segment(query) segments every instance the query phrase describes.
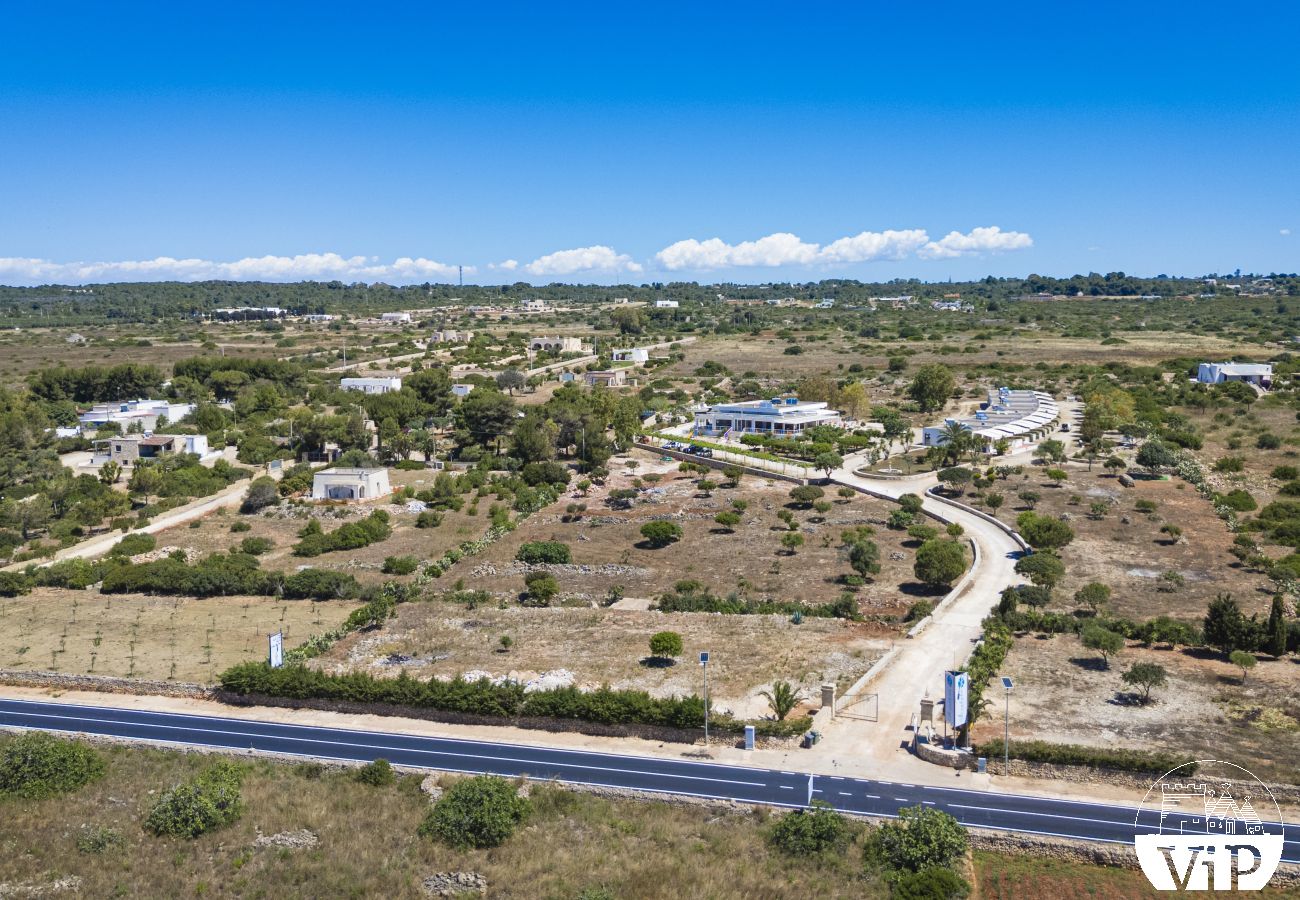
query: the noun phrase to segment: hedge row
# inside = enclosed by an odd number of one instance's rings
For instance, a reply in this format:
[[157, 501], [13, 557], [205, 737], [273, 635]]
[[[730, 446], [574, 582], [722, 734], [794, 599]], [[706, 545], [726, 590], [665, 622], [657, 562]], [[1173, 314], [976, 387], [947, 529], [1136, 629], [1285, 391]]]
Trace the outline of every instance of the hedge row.
[[202, 597], [209, 596], [249, 595], [282, 596], [289, 599], [350, 599], [359, 595], [361, 588], [356, 579], [349, 574], [316, 568], [308, 568], [287, 576], [280, 572], [262, 572], [256, 557], [239, 553], [215, 553], [191, 566], [179, 559], [167, 558], [140, 564], [126, 563], [110, 564], [103, 570], [101, 588], [104, 593], [138, 593]]
[[810, 605], [797, 601], [778, 602], [733, 597], [723, 598], [707, 594], [665, 594], [658, 599], [657, 608], [663, 612], [703, 612], [739, 615], [754, 615], [775, 614], [791, 616], [797, 614], [808, 617], [841, 618], [855, 620], [860, 618], [856, 600], [851, 593], [831, 603]]
[[[1196, 763], [1171, 754], [1125, 749], [1113, 749], [1035, 741], [1022, 742], [1012, 741], [1009, 748], [1011, 757], [1024, 761], [1062, 765], [1086, 766], [1130, 772], [1162, 775], [1180, 766], [1187, 765], [1185, 771], [1189, 776], [1196, 771]], [[999, 739], [979, 745], [976, 750], [977, 754], [989, 758], [1004, 758], [1004, 742]]]
[[388, 514], [382, 510], [375, 510], [368, 516], [355, 522], [349, 522], [330, 532], [323, 532], [318, 519], [313, 518], [300, 534], [301, 541], [292, 549], [295, 556], [312, 557], [328, 552], [362, 548], [386, 539], [392, 534]]
[[[263, 662], [249, 662], [234, 666], [219, 676], [223, 690], [240, 696], [259, 695], [301, 700], [323, 700], [392, 705], [508, 719], [533, 717], [585, 721], [607, 725], [645, 725], [687, 729], [702, 727], [704, 706], [699, 696], [656, 698], [645, 692], [604, 687], [591, 692], [571, 687], [525, 693], [522, 683], [511, 681], [495, 683], [486, 678], [470, 681], [459, 677], [449, 680], [412, 678], [404, 672], [395, 678], [377, 678], [362, 671], [336, 675], [296, 665], [272, 668]], [[764, 735], [795, 735], [808, 728], [811, 720], [742, 722], [723, 714], [711, 714], [710, 725], [720, 732], [739, 732], [745, 724], [752, 724]]]

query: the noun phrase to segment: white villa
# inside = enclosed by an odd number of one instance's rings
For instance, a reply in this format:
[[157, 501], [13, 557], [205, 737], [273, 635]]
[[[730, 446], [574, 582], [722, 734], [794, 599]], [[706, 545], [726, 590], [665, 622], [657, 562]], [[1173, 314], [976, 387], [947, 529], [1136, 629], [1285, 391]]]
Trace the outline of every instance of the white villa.
[[313, 475], [312, 500], [357, 501], [364, 501], [388, 495], [391, 491], [387, 468], [331, 468], [318, 471]]
[[463, 398], [473, 391], [475, 385], [471, 383], [453, 383], [451, 390], [453, 395], [459, 398]]
[[586, 350], [580, 337], [541, 336], [530, 338], [529, 349], [535, 352], [581, 353]]
[[398, 377], [343, 377], [340, 382], [341, 390], [358, 391], [368, 394], [381, 394], [399, 391], [402, 385], [402, 379]]
[[655, 308], [673, 308], [671, 309], [679, 308], [679, 301], [673, 300], [656, 300], [654, 304]]
[[1201, 363], [1198, 368], [1197, 381], [1203, 384], [1218, 384], [1235, 381], [1248, 383], [1266, 389], [1271, 388], [1273, 381], [1273, 366], [1269, 364], [1258, 364], [1222, 362], [1224, 363]]
[[944, 434], [945, 426], [955, 423], [984, 440], [986, 452], [991, 452], [998, 441], [1007, 440], [1011, 449], [1018, 449], [1050, 434], [1059, 415], [1058, 405], [1051, 395], [1040, 391], [1026, 390], [1013, 390], [1003, 387], [989, 392], [988, 402], [972, 416], [964, 418], [950, 418], [940, 425], [925, 427], [922, 432], [922, 444], [927, 447], [943, 445], [946, 441]]
[[776, 436], [796, 436], [806, 428], [818, 425], [842, 425], [842, 414], [824, 402], [801, 401], [796, 396], [721, 404], [696, 412], [693, 434], [703, 436], [727, 436], [734, 433], [766, 434]]
[[630, 362], [636, 364], [643, 364], [647, 362], [649, 358], [649, 353], [648, 348], [638, 347], [623, 349], [617, 349], [611, 352], [611, 360], [618, 362]]
[[138, 423], [142, 431], [151, 431], [155, 429], [160, 418], [165, 417], [168, 422], [175, 422], [191, 413], [195, 405], [187, 403], [176, 403], [165, 400], [150, 400], [141, 399], [117, 403], [97, 403], [89, 410], [79, 415], [79, 420], [82, 425], [96, 427], [110, 423], [119, 425], [122, 431], [126, 432], [132, 425]]
[[412, 316], [410, 312], [386, 312], [381, 314], [380, 319], [382, 323], [403, 324], [412, 322]]

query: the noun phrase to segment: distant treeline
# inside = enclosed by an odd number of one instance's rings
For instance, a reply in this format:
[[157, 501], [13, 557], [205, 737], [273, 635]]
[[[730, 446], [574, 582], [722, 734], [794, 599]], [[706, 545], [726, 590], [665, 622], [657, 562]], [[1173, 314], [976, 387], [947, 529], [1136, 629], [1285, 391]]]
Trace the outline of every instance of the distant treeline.
[[[408, 286], [346, 284], [340, 281], [279, 283], [219, 281], [199, 282], [116, 283], [74, 288], [64, 286], [0, 287], [0, 322], [57, 324], [150, 321], [204, 317], [221, 308], [245, 306], [275, 306], [295, 314], [318, 313], [371, 314], [386, 310], [432, 307], [450, 304], [485, 305], [508, 303], [535, 297], [554, 303], [596, 303], [624, 297], [634, 301], [673, 299], [687, 303], [715, 303], [719, 296], [740, 299], [790, 298], [808, 300], [832, 298], [848, 305], [879, 296], [911, 295], [931, 300], [952, 292], [969, 301], [1010, 300], [1033, 294], [1136, 297], [1199, 294], [1207, 289], [1203, 278], [1141, 277], [1116, 272], [1079, 274], [1064, 279], [1038, 275], [957, 282], [925, 282], [914, 278], [872, 283], [839, 278], [815, 282], [754, 285], [677, 282], [636, 285], [544, 285], [460, 286], [428, 283]], [[1300, 277], [1293, 273], [1271, 275], [1274, 285], [1291, 294], [1300, 293]], [[1249, 281], [1253, 276], [1221, 276], [1219, 280]]]

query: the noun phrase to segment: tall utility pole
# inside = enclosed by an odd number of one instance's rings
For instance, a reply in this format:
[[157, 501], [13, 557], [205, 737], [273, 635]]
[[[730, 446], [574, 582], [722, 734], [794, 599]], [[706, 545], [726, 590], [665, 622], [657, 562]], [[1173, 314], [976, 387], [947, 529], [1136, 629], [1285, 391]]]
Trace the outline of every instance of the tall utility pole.
[[1013, 682], [1011, 678], [1007, 676], [1002, 676], [1001, 679], [1005, 692], [1004, 719], [1004, 775], [1009, 775], [1009, 698], [1013, 688]]
[[708, 651], [702, 651], [699, 656], [700, 664], [703, 669], [704, 695], [704, 734], [705, 748], [707, 753], [709, 737], [709, 696], [708, 689], [707, 668], [710, 656]]

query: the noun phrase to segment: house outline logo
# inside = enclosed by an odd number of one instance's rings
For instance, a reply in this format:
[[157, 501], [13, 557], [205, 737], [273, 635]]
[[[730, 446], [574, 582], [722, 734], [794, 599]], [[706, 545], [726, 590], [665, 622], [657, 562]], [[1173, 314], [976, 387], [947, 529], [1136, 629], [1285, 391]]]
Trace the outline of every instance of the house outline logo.
[[1135, 816], [1135, 848], [1140, 866], [1154, 888], [1161, 891], [1259, 891], [1269, 883], [1280, 861], [1285, 839], [1285, 824], [1276, 800], [1265, 784], [1246, 768], [1220, 760], [1197, 760], [1172, 769], [1153, 784]]

